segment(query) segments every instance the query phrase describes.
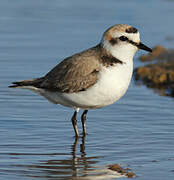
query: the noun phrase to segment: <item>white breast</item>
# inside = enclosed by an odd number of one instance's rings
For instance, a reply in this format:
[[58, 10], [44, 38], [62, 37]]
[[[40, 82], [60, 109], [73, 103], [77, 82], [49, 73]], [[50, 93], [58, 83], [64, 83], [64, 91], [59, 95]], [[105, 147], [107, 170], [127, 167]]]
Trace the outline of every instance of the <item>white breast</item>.
[[76, 108], [88, 109], [99, 108], [112, 104], [123, 96], [127, 90], [131, 79], [133, 66], [132, 61], [128, 62], [130, 63], [117, 64], [114, 66], [106, 67], [102, 67], [100, 72], [99, 74], [99, 78], [96, 84], [87, 90], [76, 93], [70, 93], [72, 94], [65, 93], [61, 93], [53, 92], [55, 93], [46, 92], [45, 91], [43, 95], [48, 99], [55, 103], [60, 104], [71, 107]]

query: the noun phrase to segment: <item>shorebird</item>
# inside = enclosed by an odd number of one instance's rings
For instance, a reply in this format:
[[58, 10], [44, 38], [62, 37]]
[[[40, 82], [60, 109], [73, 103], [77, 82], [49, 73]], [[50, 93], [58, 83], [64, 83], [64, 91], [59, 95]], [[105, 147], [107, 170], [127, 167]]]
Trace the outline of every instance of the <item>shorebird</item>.
[[111, 27], [105, 31], [99, 44], [93, 47], [66, 58], [44, 76], [39, 78], [15, 82], [9, 87], [14, 88], [22, 88], [31, 90], [43, 96], [53, 103], [72, 108], [75, 110], [71, 119], [75, 134], [76, 137], [79, 137], [79, 133], [76, 118], [77, 113], [80, 109], [84, 110], [81, 116], [81, 119], [84, 137], [86, 134], [86, 116], [89, 109], [95, 109], [104, 107], [112, 104], [121, 98], [127, 90], [132, 76], [133, 68], [133, 57], [137, 50], [141, 49], [152, 53], [152, 49], [141, 43], [139, 31], [134, 27], [124, 24], [118, 24]]

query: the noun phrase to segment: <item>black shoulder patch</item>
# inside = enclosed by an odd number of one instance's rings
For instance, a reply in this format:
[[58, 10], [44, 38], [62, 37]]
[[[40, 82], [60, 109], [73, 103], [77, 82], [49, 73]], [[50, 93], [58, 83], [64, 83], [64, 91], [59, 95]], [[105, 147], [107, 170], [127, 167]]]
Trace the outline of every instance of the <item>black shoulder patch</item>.
[[137, 33], [138, 31], [136, 28], [132, 27], [128, 28], [126, 30], [127, 33]]
[[109, 67], [107, 66], [112, 66], [116, 64], [122, 64], [124, 63], [120, 60], [116, 58], [111, 56], [111, 57], [106, 55], [101, 57], [102, 63], [104, 66]]

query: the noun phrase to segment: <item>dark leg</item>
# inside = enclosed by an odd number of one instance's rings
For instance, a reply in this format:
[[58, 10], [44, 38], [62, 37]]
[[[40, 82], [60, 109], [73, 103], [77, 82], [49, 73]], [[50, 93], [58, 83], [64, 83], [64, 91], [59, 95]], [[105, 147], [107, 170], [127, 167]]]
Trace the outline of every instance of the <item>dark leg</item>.
[[87, 137], [83, 136], [82, 139], [82, 144], [80, 144], [80, 152], [83, 154], [80, 156], [84, 157], [86, 155], [85, 150], [85, 138]]
[[86, 117], [88, 110], [84, 110], [83, 115], [82, 113], [81, 119], [83, 131], [83, 136], [86, 136], [87, 132], [86, 131], [86, 126], [85, 121], [86, 123]]
[[74, 130], [76, 137], [79, 137], [79, 133], [78, 130], [76, 117], [77, 113], [77, 111], [75, 111], [72, 117], [72, 119], [71, 119]]

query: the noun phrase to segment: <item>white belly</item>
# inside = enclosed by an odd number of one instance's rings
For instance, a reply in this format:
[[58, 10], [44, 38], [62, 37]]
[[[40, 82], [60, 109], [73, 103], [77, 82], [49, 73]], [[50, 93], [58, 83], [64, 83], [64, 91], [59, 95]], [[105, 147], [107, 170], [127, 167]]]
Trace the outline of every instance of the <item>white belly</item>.
[[50, 92], [43, 90], [39, 91], [41, 92], [39, 93], [48, 99], [52, 102], [57, 104], [61, 104], [65, 106], [76, 108], [87, 109], [99, 108], [112, 104], [123, 96], [127, 90], [132, 76], [133, 65], [131, 60], [130, 63], [120, 64], [115, 65], [117, 66], [112, 66], [108, 68], [104, 67], [103, 66], [99, 74], [99, 78], [96, 84], [87, 90], [76, 93], [64, 93]]

